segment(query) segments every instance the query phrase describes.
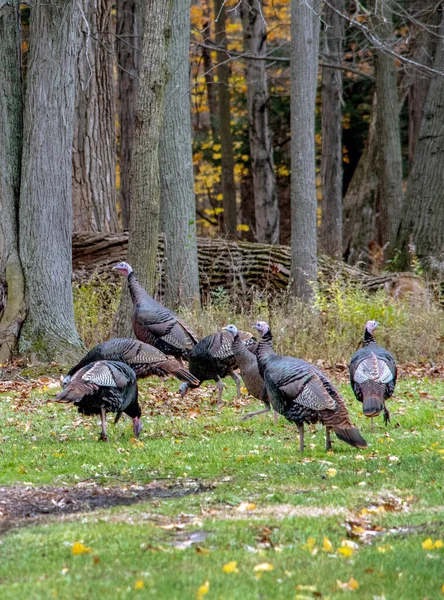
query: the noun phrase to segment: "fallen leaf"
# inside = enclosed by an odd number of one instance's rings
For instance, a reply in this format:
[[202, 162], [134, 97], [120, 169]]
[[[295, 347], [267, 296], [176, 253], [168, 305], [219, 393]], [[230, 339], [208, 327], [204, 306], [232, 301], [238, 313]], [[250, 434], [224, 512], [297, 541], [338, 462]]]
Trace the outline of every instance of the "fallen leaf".
[[256, 509], [256, 504], [255, 504], [251, 502], [250, 503], [246, 502], [242, 502], [239, 506], [236, 507], [236, 510], [240, 512], [244, 512], [251, 511]]
[[210, 552], [210, 550], [206, 548], [203, 548], [199, 546], [196, 546], [196, 552], [199, 554], [204, 555], [208, 555]]
[[260, 563], [262, 564], [255, 565], [253, 569], [255, 572], [264, 571], [271, 571], [275, 568], [274, 567], [272, 564], [268, 563]]
[[208, 580], [198, 588], [196, 596], [197, 600], [202, 600], [203, 597], [207, 594], [208, 594], [210, 587], [210, 583]]
[[377, 551], [381, 553], [384, 553], [389, 552], [393, 550], [393, 548], [391, 545], [387, 544], [383, 546], [377, 546]]
[[74, 555], [78, 555], [87, 553], [91, 553], [91, 548], [86, 547], [83, 543], [79, 542], [75, 542], [72, 547], [72, 552]]
[[224, 573], [235, 573], [239, 572], [239, 571], [237, 567], [237, 561], [232, 561], [224, 565], [222, 569]]
[[335, 477], [337, 474], [337, 470], [334, 468], [329, 468], [326, 472], [327, 476], [331, 478]]
[[336, 584], [338, 589], [346, 590], [355, 591], [359, 588], [359, 584], [357, 580], [352, 577], [349, 578], [351, 579], [347, 582], [343, 583], [339, 580], [336, 580]]
[[317, 592], [317, 588], [315, 586], [309, 585], [298, 585], [294, 588], [299, 591], [304, 591]]
[[306, 544], [302, 546], [302, 549], [306, 549], [312, 552], [315, 547], [316, 543], [316, 542], [315, 538], [309, 537], [308, 537], [306, 541]]
[[429, 550], [433, 548], [433, 542], [431, 538], [429, 538], [422, 542], [422, 548], [426, 550]]
[[328, 537], [324, 537], [323, 540], [323, 545], [322, 550], [325, 552], [332, 552], [333, 550], [333, 546]]
[[351, 556], [352, 556], [353, 552], [354, 552], [352, 548], [344, 547], [340, 547], [338, 550], [338, 552], [347, 558]]
[[137, 580], [134, 584], [134, 590], [141, 590], [145, 588], [143, 580]]

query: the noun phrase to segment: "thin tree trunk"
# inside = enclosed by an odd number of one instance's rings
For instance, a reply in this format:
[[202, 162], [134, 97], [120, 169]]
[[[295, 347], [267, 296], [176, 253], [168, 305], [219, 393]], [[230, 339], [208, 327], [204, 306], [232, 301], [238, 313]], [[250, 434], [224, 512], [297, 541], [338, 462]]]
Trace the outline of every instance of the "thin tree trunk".
[[[223, 208], [223, 227], [225, 234], [231, 237], [236, 237], [237, 212], [236, 199], [236, 190], [234, 176], [234, 160], [231, 127], [230, 95], [229, 84], [229, 54], [224, 51], [217, 51], [217, 58], [218, 63], [217, 70], [218, 81], [219, 127], [221, 149]], [[218, 47], [223, 48], [227, 47], [226, 31], [225, 0], [214, 0], [215, 24], [215, 40]]]
[[[272, 139], [268, 116], [268, 91], [265, 61], [253, 60], [246, 62], [247, 96], [251, 165], [253, 184], [255, 208], [255, 220], [256, 238], [258, 242], [275, 244], [279, 244], [279, 210], [274, 169]], [[245, 0], [240, 6], [243, 26], [244, 46], [246, 51], [255, 56], [262, 56], [266, 54], [266, 26], [263, 14], [263, 0]]]
[[[402, 164], [399, 117], [400, 106], [396, 78], [396, 66], [393, 57], [379, 51], [375, 57], [375, 86], [377, 98], [376, 110], [377, 114], [378, 157], [378, 185], [376, 233], [376, 241], [383, 249], [392, 240], [400, 218], [400, 213], [403, 199], [402, 184]], [[391, 16], [390, 1], [375, 3], [375, 18], [379, 39], [384, 43], [391, 44], [393, 36], [393, 27]]]
[[31, 9], [29, 55], [24, 113], [23, 153], [19, 219], [20, 223], [20, 251], [25, 277], [28, 314], [20, 335], [20, 350], [47, 361], [70, 362], [85, 350], [75, 330], [71, 281], [72, 269], [71, 247], [72, 223], [71, 173], [76, 79], [76, 63], [80, 22], [79, 4], [74, 0], [55, 0], [51, 2], [36, 5]]
[[[150, 240], [156, 240], [158, 235], [160, 202], [159, 145], [163, 114], [163, 102], [167, 71], [166, 66], [168, 41], [171, 33], [170, 28], [172, 0], [161, 1], [149, 0], [145, 8], [143, 39], [139, 73], [139, 88], [136, 115], [131, 173], [131, 202], [128, 254], [128, 261], [134, 269], [140, 282], [149, 293], [153, 293], [155, 285], [156, 247]], [[131, 331], [130, 317], [131, 313], [131, 301], [125, 283], [123, 287], [121, 301], [116, 317], [115, 330], [119, 336], [129, 335]]]
[[191, 107], [189, 87], [190, 6], [190, 0], [173, 0], [172, 24], [174, 22], [174, 33], [168, 46], [168, 81], [165, 89], [164, 116], [159, 148], [161, 193], [161, 229], [165, 237], [165, 269], [164, 302], [171, 307], [200, 305], [197, 255], [196, 226], [196, 211], [194, 189], [191, 134]]
[[[217, 100], [215, 92], [213, 71], [214, 67], [211, 58], [211, 54], [209, 48], [202, 48], [202, 52], [203, 66], [206, 86], [207, 94], [207, 99], [210, 122], [210, 127], [212, 134], [212, 139], [214, 144], [219, 143], [218, 118], [218, 114]], [[205, 23], [205, 29], [209, 28], [209, 23]]]
[[308, 302], [313, 297], [313, 286], [317, 280], [317, 207], [315, 173], [315, 112], [319, 35], [319, 18], [315, 13], [312, 0], [302, 3], [298, 0], [292, 0], [291, 7], [291, 158], [292, 165], [291, 180], [291, 250], [292, 254], [291, 275], [292, 281], [291, 288], [294, 295]]
[[117, 39], [116, 43], [118, 78], [118, 101], [119, 135], [120, 144], [119, 149], [120, 191], [119, 197], [123, 229], [128, 229], [129, 225], [130, 205], [130, 175], [134, 130], [136, 102], [138, 83], [138, 51], [137, 46], [138, 42], [135, 9], [135, 0], [117, 0]]
[[22, 101], [20, 15], [18, 2], [10, 2], [0, 7], [0, 187], [0, 364], [10, 359], [16, 348], [21, 325], [26, 315], [24, 278], [18, 250], [18, 220], [21, 154], [22, 150]]
[[[322, 151], [321, 162], [322, 208], [320, 234], [320, 244], [322, 253], [337, 258], [342, 257], [342, 192], [343, 182], [342, 149], [342, 71], [338, 68], [332, 68], [322, 67], [322, 111], [321, 115], [322, 129]], [[324, 61], [339, 66], [342, 64], [343, 52], [344, 20], [331, 8], [326, 5], [324, 15], [326, 26], [324, 37]], [[331, 0], [332, 6], [340, 12], [344, 12], [344, 0]]]
[[[394, 246], [400, 253], [398, 266], [403, 269], [408, 267], [413, 253], [429, 275], [442, 278], [444, 270], [444, 203], [442, 199], [444, 187], [444, 77], [434, 76], [430, 81], [413, 163], [409, 178], [407, 195], [401, 221]], [[444, 71], [444, 13], [443, 11], [433, 64], [435, 70]]]
[[118, 231], [118, 225], [116, 205], [116, 189], [115, 105], [113, 72], [114, 62], [114, 44], [112, 12], [113, 0], [81, 0], [83, 18], [81, 22], [82, 40], [77, 69], [78, 73], [76, 100], [74, 139], [72, 192], [73, 200], [73, 230], [106, 231]]

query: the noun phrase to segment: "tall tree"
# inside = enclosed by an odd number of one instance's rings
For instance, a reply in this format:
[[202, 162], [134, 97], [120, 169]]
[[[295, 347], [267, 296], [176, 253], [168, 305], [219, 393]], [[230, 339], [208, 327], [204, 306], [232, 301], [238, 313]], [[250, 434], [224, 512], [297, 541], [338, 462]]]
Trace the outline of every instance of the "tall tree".
[[72, 269], [71, 247], [72, 221], [71, 173], [75, 94], [76, 88], [76, 62], [80, 21], [79, 4], [74, 0], [53, 0], [33, 6], [31, 10], [29, 52], [24, 114], [23, 152], [19, 220], [20, 253], [25, 277], [28, 314], [20, 334], [20, 349], [45, 360], [70, 361], [75, 359], [84, 349], [75, 329], [71, 281]]
[[116, 43], [118, 83], [119, 150], [120, 194], [119, 195], [123, 229], [128, 229], [129, 225], [130, 205], [130, 175], [134, 130], [136, 102], [138, 83], [138, 46], [139, 42], [137, 34], [136, 11], [136, 0], [117, 0], [117, 22], [116, 26], [117, 32]]
[[322, 111], [321, 115], [322, 137], [321, 172], [322, 198], [322, 208], [320, 234], [320, 241], [321, 251], [325, 254], [338, 258], [342, 258], [342, 187], [343, 183], [342, 150], [342, 74], [340, 67], [342, 62], [343, 54], [344, 21], [334, 9], [340, 12], [344, 12], [344, 0], [330, 0], [332, 6], [326, 6], [324, 16], [326, 27], [324, 34], [323, 54], [325, 60], [335, 68], [322, 66], [322, 86], [321, 91]]
[[215, 26], [215, 41], [220, 49], [217, 53], [218, 101], [219, 129], [221, 149], [223, 208], [223, 226], [225, 234], [232, 237], [236, 237], [237, 208], [236, 203], [236, 190], [234, 176], [234, 166], [233, 143], [231, 129], [230, 90], [229, 89], [229, 55], [225, 50], [227, 46], [226, 33], [226, 21], [225, 6], [226, 0], [214, 0]]
[[[161, 2], [154, 0], [148, 0], [145, 7], [143, 38], [139, 72], [139, 87], [136, 116], [131, 173], [131, 205], [128, 250], [128, 261], [133, 267], [140, 282], [148, 292], [154, 293], [160, 205], [159, 144], [163, 115], [163, 103], [167, 72], [166, 64], [168, 44], [171, 32], [170, 27], [172, 0]], [[125, 281], [115, 323], [115, 330], [119, 336], [127, 336], [131, 331], [130, 319], [131, 303]]]
[[[251, 164], [255, 210], [255, 234], [258, 242], [274, 244], [279, 243], [279, 210], [274, 169], [272, 138], [268, 115], [268, 90], [265, 60], [251, 60], [246, 62], [247, 100]], [[266, 52], [266, 25], [263, 13], [263, 0], [245, 0], [240, 6], [242, 18], [244, 43], [245, 50], [256, 57], [265, 56]]]
[[[394, 246], [400, 253], [398, 267], [407, 269], [410, 259], [409, 245], [412, 241], [412, 249], [421, 262], [422, 266], [430, 275], [442, 277], [444, 269], [444, 203], [442, 199], [444, 184], [444, 77], [435, 75], [430, 81], [411, 171], [409, 177], [405, 206], [395, 240]], [[441, 12], [441, 22], [432, 67], [437, 71], [444, 72], [444, 12]]]
[[315, 112], [319, 35], [319, 18], [315, 12], [313, 0], [302, 3], [298, 0], [292, 0], [291, 5], [291, 162], [291, 265], [292, 293], [306, 302], [311, 300], [313, 293], [313, 285], [317, 279], [317, 234], [316, 227], [317, 207], [315, 173]]
[[0, 239], [0, 364], [9, 359], [16, 347], [21, 325], [25, 317], [24, 288], [24, 278], [19, 255], [18, 222], [21, 153], [22, 149], [22, 92], [20, 63], [21, 59], [20, 16], [18, 1], [1, 4], [0, 9], [0, 124]]
[[81, 0], [83, 15], [81, 23], [82, 31], [82, 43], [77, 66], [78, 70], [74, 137], [72, 194], [73, 198], [73, 214], [74, 230], [105, 231], [118, 231], [115, 180], [116, 164], [115, 129], [114, 65], [114, 41], [112, 12], [113, 0]]
[[174, 0], [172, 18], [174, 25], [174, 33], [168, 47], [168, 80], [165, 91], [164, 114], [159, 153], [160, 159], [161, 203], [160, 221], [165, 240], [164, 256], [165, 260], [165, 273], [164, 302], [171, 307], [181, 305], [190, 306], [199, 302], [199, 278], [197, 254], [196, 221], [191, 135], [191, 107], [189, 85], [190, 8], [191, 0]]
[[[375, 86], [377, 99], [376, 108], [378, 147], [378, 181], [376, 234], [378, 244], [384, 248], [392, 239], [399, 221], [403, 198], [402, 185], [402, 162], [399, 118], [400, 106], [398, 95], [396, 76], [396, 67], [394, 58], [384, 52], [378, 51], [375, 56]], [[383, 2], [375, 1], [375, 30], [381, 42], [389, 47], [394, 41], [392, 17], [393, 0], [387, 0]]]

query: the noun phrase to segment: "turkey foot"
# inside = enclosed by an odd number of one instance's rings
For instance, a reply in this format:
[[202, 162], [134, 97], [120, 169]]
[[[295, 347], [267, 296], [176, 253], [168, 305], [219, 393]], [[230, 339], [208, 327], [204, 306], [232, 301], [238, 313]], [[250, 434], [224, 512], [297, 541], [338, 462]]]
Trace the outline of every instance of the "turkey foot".
[[303, 425], [298, 425], [299, 435], [299, 448], [301, 453], [305, 452], [304, 451], [304, 425], [302, 424]]
[[383, 416], [385, 425], [389, 425], [387, 424], [390, 423], [390, 411], [385, 407], [384, 406], [384, 411]]

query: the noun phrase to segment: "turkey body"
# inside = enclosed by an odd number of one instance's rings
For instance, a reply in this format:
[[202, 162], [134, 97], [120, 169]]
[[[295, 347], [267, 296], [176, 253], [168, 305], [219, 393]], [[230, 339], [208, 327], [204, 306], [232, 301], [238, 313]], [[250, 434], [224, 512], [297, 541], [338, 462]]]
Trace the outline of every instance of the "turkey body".
[[[298, 426], [300, 441], [300, 451], [304, 449], [304, 423], [315, 423], [319, 421], [326, 426], [326, 450], [331, 449], [330, 432], [332, 428], [339, 439], [355, 447], [362, 448], [368, 446], [359, 431], [351, 422], [344, 400], [334, 386], [322, 372], [309, 363], [301, 359], [278, 355], [274, 352], [272, 344], [272, 336], [267, 324], [259, 321], [256, 326], [262, 334], [262, 339], [259, 344], [257, 354], [259, 369], [264, 378], [269, 400], [276, 411]], [[260, 326], [264, 327], [261, 332]]]
[[349, 369], [351, 386], [358, 401], [363, 404], [363, 412], [365, 416], [370, 417], [378, 416], [383, 411], [386, 425], [390, 420], [390, 413], [386, 406], [385, 401], [393, 395], [397, 378], [397, 368], [393, 357], [390, 352], [378, 345], [374, 339], [371, 332], [366, 327], [364, 335], [364, 347], [355, 352], [351, 359]]
[[76, 372], [63, 390], [53, 400], [63, 403], [72, 403], [77, 407], [79, 412], [86, 415], [100, 414], [102, 421], [101, 440], [107, 440], [105, 416], [107, 412], [116, 413], [116, 423], [124, 412], [133, 419], [133, 430], [137, 437], [143, 427], [140, 421], [141, 410], [138, 400], [138, 391], [135, 372], [127, 364], [117, 361], [103, 360], [85, 365]]
[[131, 367], [135, 373], [137, 378], [142, 378], [154, 375], [162, 377], [172, 375], [195, 386], [199, 385], [199, 381], [194, 377], [174, 358], [168, 357], [155, 347], [137, 340], [126, 338], [113, 338], [95, 346], [84, 356], [80, 362], [71, 369], [62, 384], [66, 386], [69, 382], [74, 374], [81, 368], [91, 363], [102, 360], [118, 361], [125, 363]]

